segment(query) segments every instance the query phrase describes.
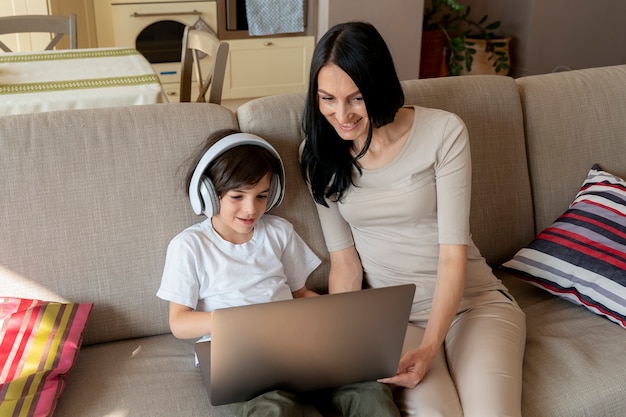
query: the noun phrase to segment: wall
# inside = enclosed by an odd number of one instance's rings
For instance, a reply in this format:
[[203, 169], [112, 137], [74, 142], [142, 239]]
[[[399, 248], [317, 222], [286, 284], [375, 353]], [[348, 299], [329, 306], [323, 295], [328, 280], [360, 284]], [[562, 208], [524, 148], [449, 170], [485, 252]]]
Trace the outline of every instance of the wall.
[[318, 0], [318, 11], [317, 34], [318, 39], [331, 27], [339, 23], [356, 20], [366, 21], [373, 24], [384, 38], [392, 54], [398, 75], [401, 80], [414, 79], [419, 77], [419, 60], [420, 56], [423, 8], [423, 0]]
[[471, 6], [473, 15], [489, 14], [490, 20], [502, 20], [501, 33], [513, 36], [512, 49], [512, 76], [519, 76], [574, 69], [626, 64], [626, 26], [623, 22], [626, 11], [626, 0], [528, 0], [524, 1], [508, 0], [463, 0], [464, 3]]

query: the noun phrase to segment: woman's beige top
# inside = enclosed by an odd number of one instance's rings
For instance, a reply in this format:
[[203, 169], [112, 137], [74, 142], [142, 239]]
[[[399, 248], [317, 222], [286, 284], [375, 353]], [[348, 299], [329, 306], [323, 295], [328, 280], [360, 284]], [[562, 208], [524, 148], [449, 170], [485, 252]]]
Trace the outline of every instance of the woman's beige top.
[[[468, 258], [465, 297], [492, 289], [505, 289], [493, 274], [471, 239], [469, 228], [471, 181], [471, 163], [468, 137], [465, 125], [456, 115], [440, 110], [415, 107], [413, 126], [406, 143], [395, 159], [381, 169], [363, 170], [360, 176], [355, 168], [353, 178], [354, 184], [339, 203], [328, 201], [330, 208], [318, 205], [318, 210], [329, 252], [344, 249], [354, 244], [360, 256], [368, 286], [377, 287], [414, 283], [417, 287], [411, 320], [425, 320], [431, 307], [436, 280], [440, 244], [465, 244], [468, 248]], [[468, 300], [460, 306], [466, 309]]]

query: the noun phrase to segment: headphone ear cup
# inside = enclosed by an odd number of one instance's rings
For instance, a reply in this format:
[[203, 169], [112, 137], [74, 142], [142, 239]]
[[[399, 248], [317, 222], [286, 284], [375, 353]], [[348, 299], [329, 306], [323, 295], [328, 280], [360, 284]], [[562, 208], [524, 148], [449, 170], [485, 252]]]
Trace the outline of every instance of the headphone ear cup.
[[282, 199], [282, 186], [279, 174], [273, 173], [270, 183], [270, 187], [268, 193], [268, 203], [266, 208], [266, 212], [270, 210], [278, 205]]
[[206, 176], [202, 176], [200, 183], [199, 190], [202, 204], [203, 208], [203, 213], [208, 217], [206, 218], [211, 218], [214, 214], [219, 212], [219, 197], [210, 179]]

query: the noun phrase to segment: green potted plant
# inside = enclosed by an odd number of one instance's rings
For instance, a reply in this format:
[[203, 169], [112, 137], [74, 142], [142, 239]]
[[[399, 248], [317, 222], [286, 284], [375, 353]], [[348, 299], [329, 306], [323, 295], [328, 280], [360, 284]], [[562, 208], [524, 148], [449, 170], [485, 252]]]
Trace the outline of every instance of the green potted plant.
[[[430, 6], [425, 7], [423, 21], [424, 40], [432, 37], [431, 33], [438, 33], [445, 50], [440, 52], [435, 48], [435, 56], [442, 56], [447, 67], [445, 71], [446, 75], [458, 75], [462, 73], [470, 73], [477, 49], [477, 44], [481, 43], [484, 49], [483, 54], [490, 63], [494, 73], [507, 74], [509, 69], [508, 39], [498, 37], [494, 31], [500, 27], [500, 21], [487, 22], [488, 16], [486, 15], [476, 21], [472, 16], [470, 6], [464, 6], [456, 0], [430, 0]], [[428, 45], [423, 42], [422, 47], [423, 55], [433, 51]]]

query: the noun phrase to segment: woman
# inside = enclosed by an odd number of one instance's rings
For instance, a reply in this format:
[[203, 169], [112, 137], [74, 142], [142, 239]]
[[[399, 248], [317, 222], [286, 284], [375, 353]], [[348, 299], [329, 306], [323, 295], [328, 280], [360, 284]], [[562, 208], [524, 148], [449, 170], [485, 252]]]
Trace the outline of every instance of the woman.
[[505, 287], [494, 275], [471, 240], [469, 228], [471, 165], [467, 130], [459, 117], [444, 111], [404, 105], [404, 96], [387, 46], [375, 28], [367, 23], [352, 22], [334, 26], [321, 38], [314, 52], [303, 123], [306, 139], [302, 148], [302, 174], [309, 185], [316, 203], [331, 261], [329, 292], [358, 291], [363, 285], [375, 287], [412, 283], [417, 286], [411, 317], [410, 335], [416, 334], [413, 348], [400, 359], [398, 374], [380, 381], [406, 388], [397, 390], [397, 400], [404, 414], [432, 416], [521, 416], [521, 376], [525, 334], [525, 317]]

